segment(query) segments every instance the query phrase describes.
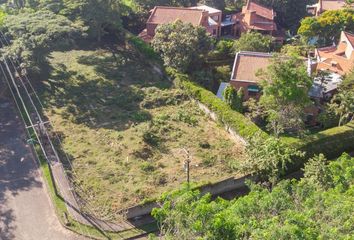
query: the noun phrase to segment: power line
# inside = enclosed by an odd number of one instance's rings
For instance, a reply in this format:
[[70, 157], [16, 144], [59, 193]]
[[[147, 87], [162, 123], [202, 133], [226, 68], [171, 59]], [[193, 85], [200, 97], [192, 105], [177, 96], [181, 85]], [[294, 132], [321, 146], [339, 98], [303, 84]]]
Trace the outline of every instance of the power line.
[[[32, 127], [37, 139], [45, 158], [49, 165], [51, 165], [51, 163], [48, 157], [48, 155], [43, 145], [31, 118], [31, 115], [28, 110], [15, 81], [12, 73], [5, 58], [2, 59], [6, 67], [6, 69], [12, 81], [12, 84], [16, 90], [16, 92], [22, 104], [23, 108]], [[41, 123], [43, 122], [41, 117], [26, 87], [21, 78], [20, 78], [22, 85], [25, 90], [34, 110], [36, 111], [37, 116]], [[56, 153], [56, 152], [47, 131], [44, 127], [44, 131], [51, 145], [51, 147], [54, 153]], [[6, 74], [3, 68], [0, 63], [1, 69], [2, 71], [10, 88], [10, 91], [14, 92], [13, 91], [6, 76]], [[67, 179], [67, 177], [65, 171], [61, 163], [60, 165], [62, 168], [65, 177], [69, 183], [71, 182]], [[91, 234], [86, 230], [86, 234], [91, 238], [92, 238]], [[56, 181], [61, 187], [61, 189], [63, 189], [62, 185], [60, 181]], [[84, 233], [84, 232], [79, 224], [79, 228], [82, 233]], [[59, 155], [55, 154], [56, 159], [60, 161], [58, 156]], [[78, 223], [80, 223], [77, 219], [75, 215], [74, 216], [73, 216]], [[13, 95], [15, 101], [16, 103], [16, 98], [14, 94]], [[4, 45], [1, 39], [0, 37], [0, 42]], [[71, 195], [72, 193], [74, 197], [74, 195], [70, 189]], [[81, 215], [83, 213], [78, 210]], [[19, 108], [20, 113], [22, 112]], [[65, 202], [67, 206], [67, 202], [65, 201]], [[26, 128], [28, 131], [27, 127]]]
[[[43, 122], [42, 118], [33, 101], [27, 88], [23, 82], [22, 75], [26, 78], [27, 82], [30, 87], [38, 102], [41, 108], [44, 109], [44, 106], [42, 102], [30, 81], [27, 74], [27, 71], [21, 71], [21, 74], [17, 69], [17, 68], [14, 63], [10, 57], [8, 57], [20, 80], [27, 94], [27, 95], [36, 111], [37, 115], [40, 120], [41, 124]], [[63, 152], [66, 159], [69, 164], [71, 169], [74, 176], [78, 176], [74, 167], [68, 155], [65, 151], [61, 151]], [[46, 130], [45, 132], [46, 134], [49, 142], [56, 156], [58, 162], [61, 162], [56, 150]], [[59, 144], [60, 148], [63, 149], [63, 144], [60, 139], [60, 138], [54, 130], [54, 135]], [[86, 207], [86, 209], [90, 211], [93, 216], [95, 215], [92, 210], [92, 205], [88, 202], [85, 201]], [[10, 44], [3, 32], [0, 29], [0, 33], [2, 37], [7, 44], [7, 45], [11, 45]], [[49, 118], [47, 122], [49, 127], [53, 129], [53, 126]], [[84, 190], [78, 185], [74, 185], [77, 186], [75, 187], [80, 189], [82, 193], [86, 194]], [[18, 63], [17, 64], [19, 68], [22, 68], [20, 62], [16, 59], [13, 60]], [[3, 43], [0, 37], [1, 44], [2, 43], [3, 45]], [[65, 174], [65, 176], [69, 182], [68, 178]], [[74, 197], [75, 197], [75, 193], [72, 193]], [[63, 171], [65, 172], [65, 170], [63, 167]]]

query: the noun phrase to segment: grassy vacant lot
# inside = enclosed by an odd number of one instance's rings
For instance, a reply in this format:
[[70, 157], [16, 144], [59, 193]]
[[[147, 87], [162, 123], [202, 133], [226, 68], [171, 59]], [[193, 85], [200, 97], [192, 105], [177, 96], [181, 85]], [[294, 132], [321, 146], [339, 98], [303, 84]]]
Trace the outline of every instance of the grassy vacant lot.
[[75, 180], [85, 201], [95, 210], [100, 217], [111, 220], [116, 219], [118, 210], [140, 203], [147, 199], [157, 197], [162, 193], [178, 186], [186, 180], [183, 168], [184, 157], [182, 147], [189, 149], [192, 155], [191, 180], [200, 183], [220, 180], [238, 173], [233, 170], [237, 164], [238, 159], [242, 159], [243, 151], [242, 146], [231, 139], [224, 129], [208, 119], [198, 108], [195, 103], [191, 101], [179, 90], [174, 88], [171, 83], [157, 67], [150, 63], [142, 56], [131, 49], [118, 49], [113, 51], [102, 50], [78, 50], [66, 52], [53, 52], [50, 57], [50, 75], [44, 81], [42, 95], [45, 105], [45, 111], [53, 123], [55, 130], [62, 139], [64, 150], [71, 159], [76, 173]]

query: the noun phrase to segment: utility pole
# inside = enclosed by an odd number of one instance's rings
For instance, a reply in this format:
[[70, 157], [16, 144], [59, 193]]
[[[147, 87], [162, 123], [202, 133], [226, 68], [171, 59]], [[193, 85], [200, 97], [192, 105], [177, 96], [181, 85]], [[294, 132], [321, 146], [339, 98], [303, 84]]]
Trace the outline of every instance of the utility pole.
[[188, 189], [190, 188], [190, 170], [191, 156], [189, 152], [189, 151], [184, 148], [183, 149], [184, 153], [185, 151], [186, 158], [184, 164], [184, 168], [186, 172], [187, 179]]

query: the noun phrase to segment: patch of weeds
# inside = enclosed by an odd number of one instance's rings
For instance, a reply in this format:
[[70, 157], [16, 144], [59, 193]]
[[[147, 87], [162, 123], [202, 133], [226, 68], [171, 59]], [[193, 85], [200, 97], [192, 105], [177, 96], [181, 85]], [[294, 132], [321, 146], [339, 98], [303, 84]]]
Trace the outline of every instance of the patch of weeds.
[[187, 124], [191, 126], [196, 126], [198, 124], [198, 120], [197, 119], [194, 115], [187, 111], [181, 110], [179, 110], [175, 116], [174, 119], [175, 121], [179, 121]]
[[156, 171], [155, 170], [155, 168], [153, 164], [149, 162], [144, 162], [140, 165], [140, 169], [144, 172], [148, 173]]
[[205, 167], [210, 167], [214, 165], [215, 165], [215, 164], [217, 160], [217, 156], [213, 155], [206, 154], [202, 159], [202, 165]]
[[160, 163], [162, 162], [158, 163], [157, 167], [162, 169], [163, 168], [167, 167], [162, 163]]
[[211, 147], [210, 143], [206, 141], [202, 141], [204, 142], [199, 142], [199, 147], [203, 148], [204, 149], [210, 149]]
[[176, 105], [187, 99], [186, 95], [180, 90], [178, 89], [168, 89], [162, 90], [156, 87], [149, 87], [142, 90], [145, 92], [145, 97], [143, 101], [141, 102], [140, 106], [144, 108], [150, 109], [163, 106], [172, 105]]
[[158, 186], [162, 186], [167, 184], [168, 180], [168, 177], [166, 173], [158, 173], [153, 175], [153, 181], [154, 185]]
[[93, 160], [89, 160], [86, 162], [90, 165], [96, 165], [97, 163], [97, 161]]
[[143, 147], [139, 149], [134, 151], [133, 154], [136, 158], [141, 158], [139, 159], [147, 160], [153, 156], [153, 152], [151, 148], [149, 146], [145, 145]]
[[132, 121], [140, 123], [143, 122], [149, 121], [151, 119], [151, 115], [147, 112], [143, 111], [137, 111], [139, 112], [135, 112], [130, 115], [130, 116], [132, 120]]
[[144, 142], [149, 145], [151, 146], [155, 146], [155, 147], [159, 145], [160, 140], [159, 136], [158, 136], [151, 130], [146, 130], [145, 132], [144, 130], [142, 137]]

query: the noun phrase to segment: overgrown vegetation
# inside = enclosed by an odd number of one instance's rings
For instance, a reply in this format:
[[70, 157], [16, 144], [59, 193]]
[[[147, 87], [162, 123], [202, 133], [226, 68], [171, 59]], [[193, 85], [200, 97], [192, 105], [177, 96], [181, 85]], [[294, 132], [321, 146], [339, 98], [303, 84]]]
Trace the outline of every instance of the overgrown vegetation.
[[166, 239], [222, 239], [226, 240], [241, 239], [350, 239], [354, 234], [353, 200], [354, 166], [354, 159], [345, 153], [343, 156], [328, 165], [322, 155], [313, 159], [305, 167], [305, 176], [301, 181], [291, 180], [284, 180], [270, 190], [261, 186], [249, 182], [251, 191], [248, 195], [231, 201], [220, 199], [212, 200], [210, 194], [202, 195], [197, 191], [190, 191], [186, 189], [172, 193], [167, 193], [161, 198], [162, 208], [153, 210], [154, 217], [158, 220], [160, 228]]
[[64, 151], [72, 158], [75, 184], [79, 184], [84, 191], [79, 191], [80, 195], [92, 206], [97, 215], [105, 219], [115, 219], [119, 210], [158, 196], [164, 191], [175, 188], [185, 181], [185, 174], [183, 168], [184, 157], [182, 147], [189, 149], [193, 157], [191, 165], [191, 179], [196, 182], [209, 182], [220, 180], [239, 173], [233, 167], [235, 162], [242, 161], [244, 155], [242, 145], [234, 142], [222, 127], [211, 121], [199, 109], [182, 91], [174, 88], [172, 84], [158, 69], [158, 63], [149, 64], [134, 50], [129, 51], [128, 44], [126, 49], [122, 46], [112, 52], [105, 50], [80, 50], [65, 52], [55, 52], [50, 55], [50, 77], [43, 81], [42, 97], [46, 106], [46, 113], [52, 121], [56, 132], [61, 136], [64, 146]]
[[322, 14], [318, 17], [311, 17], [305, 18], [301, 21], [301, 25], [299, 29], [298, 28], [298, 33], [307, 41], [313, 38], [318, 38], [318, 44], [324, 46], [330, 45], [338, 40], [340, 35], [340, 31], [353, 31], [354, 27], [354, 9], [347, 8], [347, 9], [327, 11]]

